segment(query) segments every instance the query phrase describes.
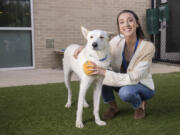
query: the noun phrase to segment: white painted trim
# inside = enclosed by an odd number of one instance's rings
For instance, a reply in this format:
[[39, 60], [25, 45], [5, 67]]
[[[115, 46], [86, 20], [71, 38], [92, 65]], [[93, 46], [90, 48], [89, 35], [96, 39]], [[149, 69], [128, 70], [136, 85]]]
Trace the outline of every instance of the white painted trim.
[[31, 20], [31, 27], [0, 27], [0, 30], [6, 30], [4, 31], [8, 30], [7, 31], [9, 30], [14, 31], [12, 30], [17, 31], [17, 30], [20, 31], [31, 31], [32, 45], [32, 66], [28, 67], [21, 67], [5, 68], [0, 68], [0, 71], [4, 71], [15, 70], [20, 70], [31, 69], [35, 69], [35, 46], [34, 42], [35, 44], [34, 39], [34, 16], [33, 12], [34, 14], [33, 9], [33, 0], [30, 0]]
[[[155, 46], [156, 44], [156, 34], [154, 34], [153, 37], [153, 42]], [[154, 0], [154, 7], [152, 8], [156, 8], [156, 0]], [[155, 57], [155, 56], [154, 55], [154, 57]]]
[[31, 31], [33, 29], [30, 27], [0, 27], [0, 30], [12, 30], [10, 31], [15, 30], [13, 31], [19, 30], [17, 31], [22, 30], [27, 30]]
[[18, 70], [22, 70], [35, 69], [34, 67], [15, 67], [11, 68], [0, 68], [0, 71], [5, 71]]
[[169, 2], [166, 0], [161, 0], [161, 4]]
[[34, 13], [33, 15], [34, 11], [33, 4], [33, 0], [30, 0], [31, 14], [31, 27], [32, 31], [31, 29], [32, 39], [32, 56], [33, 64], [33, 68], [35, 68], [35, 47], [34, 34]]
[[156, 0], [154, 0], [154, 8], [156, 8]]

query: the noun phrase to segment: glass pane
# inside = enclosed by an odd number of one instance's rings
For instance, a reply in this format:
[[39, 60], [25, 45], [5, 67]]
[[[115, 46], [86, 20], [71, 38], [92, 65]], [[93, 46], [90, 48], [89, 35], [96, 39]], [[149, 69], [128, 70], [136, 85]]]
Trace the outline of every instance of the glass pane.
[[0, 0], [0, 27], [31, 27], [30, 9], [30, 0]]
[[31, 31], [0, 31], [0, 68], [18, 67], [23, 67], [32, 66], [32, 49], [31, 45], [32, 41], [31, 36]]
[[179, 9], [180, 1], [178, 0], [174, 1], [170, 1], [168, 2], [169, 4], [170, 15], [170, 19], [168, 23], [167, 32], [167, 41], [166, 52], [173, 52], [175, 53], [180, 52], [180, 47], [179, 42], [180, 44], [180, 38], [179, 34], [180, 30], [180, 7]]

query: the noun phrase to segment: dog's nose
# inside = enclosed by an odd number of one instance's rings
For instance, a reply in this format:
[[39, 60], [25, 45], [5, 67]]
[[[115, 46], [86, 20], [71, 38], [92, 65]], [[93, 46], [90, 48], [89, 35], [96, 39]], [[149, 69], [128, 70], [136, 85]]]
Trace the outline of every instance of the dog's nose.
[[93, 48], [95, 48], [99, 45], [95, 42], [92, 43]]

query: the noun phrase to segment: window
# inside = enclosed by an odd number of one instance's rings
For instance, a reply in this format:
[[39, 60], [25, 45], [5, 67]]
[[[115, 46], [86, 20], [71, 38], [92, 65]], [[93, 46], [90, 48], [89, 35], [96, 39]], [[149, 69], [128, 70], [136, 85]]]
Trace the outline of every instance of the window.
[[1, 0], [0, 3], [0, 27], [29, 27], [31, 26], [30, 9], [30, 0]]
[[32, 8], [31, 4], [33, 0], [0, 0], [0, 69], [5, 68], [14, 68], [25, 67], [25, 68], [29, 67], [33, 67], [33, 36], [32, 17], [31, 13]]

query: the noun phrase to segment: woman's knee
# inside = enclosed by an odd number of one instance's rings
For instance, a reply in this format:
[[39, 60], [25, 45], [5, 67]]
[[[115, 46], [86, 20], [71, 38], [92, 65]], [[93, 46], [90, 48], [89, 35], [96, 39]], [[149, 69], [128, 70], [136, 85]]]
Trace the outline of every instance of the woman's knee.
[[126, 86], [122, 87], [119, 91], [119, 95], [122, 100], [127, 102], [132, 100], [134, 98], [135, 94], [136, 93], [133, 93], [132, 87]]

